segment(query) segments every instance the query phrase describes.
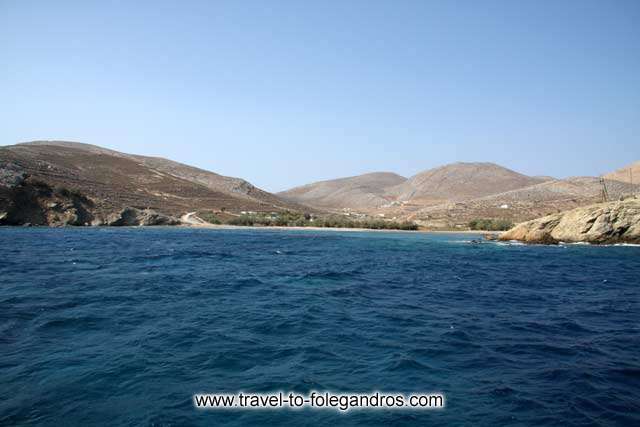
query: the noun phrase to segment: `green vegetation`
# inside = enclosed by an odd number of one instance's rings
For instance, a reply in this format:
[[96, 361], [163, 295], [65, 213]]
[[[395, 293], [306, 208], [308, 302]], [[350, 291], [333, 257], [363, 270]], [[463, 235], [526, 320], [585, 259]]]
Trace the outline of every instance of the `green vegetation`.
[[312, 225], [320, 227], [347, 228], [385, 229], [406, 230], [417, 230], [418, 228], [417, 224], [406, 221], [401, 222], [395, 221], [389, 221], [381, 219], [366, 218], [362, 219], [352, 219], [348, 217], [336, 215], [326, 217], [317, 219]]
[[468, 223], [470, 230], [502, 231], [508, 230], [514, 226], [513, 222], [507, 219], [473, 219]]
[[207, 222], [213, 224], [222, 224], [222, 222], [213, 212], [207, 211], [201, 211], [203, 212], [198, 212], [198, 217]]
[[249, 213], [236, 216], [223, 220], [218, 216], [211, 212], [201, 212], [197, 215], [204, 220], [213, 224], [225, 224], [237, 226], [273, 226], [306, 227], [349, 228], [378, 229], [399, 230], [417, 230], [418, 226], [412, 222], [407, 222], [389, 221], [381, 219], [366, 218], [356, 219], [342, 215], [332, 215], [321, 217], [313, 217], [309, 214], [305, 214], [294, 212], [287, 211], [276, 213]]

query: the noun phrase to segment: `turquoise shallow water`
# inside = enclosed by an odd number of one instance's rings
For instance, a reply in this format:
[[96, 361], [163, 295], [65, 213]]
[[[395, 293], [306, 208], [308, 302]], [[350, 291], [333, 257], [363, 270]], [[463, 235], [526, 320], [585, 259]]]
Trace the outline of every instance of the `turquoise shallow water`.
[[[182, 229], [174, 228], [122, 229], [88, 229], [2, 228], [0, 232], [0, 425], [247, 425], [557, 425], [640, 425], [640, 247], [530, 246], [468, 243], [473, 236], [400, 233]], [[235, 392], [239, 390], [250, 392], [326, 390], [365, 393], [377, 390], [408, 393], [437, 391], [446, 394], [447, 408], [436, 412], [384, 411], [337, 413], [329, 410], [203, 411], [194, 409], [190, 396], [197, 392]]]

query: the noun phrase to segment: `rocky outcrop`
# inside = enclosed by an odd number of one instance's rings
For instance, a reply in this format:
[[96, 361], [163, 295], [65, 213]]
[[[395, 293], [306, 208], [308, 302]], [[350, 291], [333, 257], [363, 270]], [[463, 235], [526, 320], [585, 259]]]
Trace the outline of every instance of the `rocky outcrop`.
[[46, 183], [32, 178], [18, 168], [10, 165], [6, 167], [0, 167], [0, 225], [31, 225], [54, 226], [87, 226], [91, 225], [130, 226], [179, 225], [180, 221], [174, 217], [160, 213], [150, 209], [140, 209], [131, 207], [121, 208], [114, 207], [106, 211], [98, 209], [93, 201], [77, 191], [59, 187], [53, 187]]
[[53, 188], [42, 182], [23, 177], [22, 179], [12, 181], [12, 185], [0, 185], [0, 225], [25, 225], [23, 224], [56, 226], [73, 225], [89, 225], [93, 219], [92, 209], [94, 205], [91, 200], [76, 192], [61, 188]]
[[149, 209], [140, 209], [128, 207], [119, 212], [108, 216], [105, 221], [95, 221], [92, 225], [126, 226], [149, 226], [172, 225], [178, 225], [182, 222], [174, 217], [162, 214]]
[[627, 243], [640, 243], [640, 199], [630, 198], [622, 201], [603, 203], [582, 207], [522, 223], [501, 235], [500, 240], [516, 240], [531, 243], [556, 244], [560, 242], [584, 242], [596, 244]]
[[12, 188], [16, 186], [21, 184], [26, 178], [26, 174], [23, 169], [14, 163], [8, 162], [5, 164], [0, 164], [0, 187]]

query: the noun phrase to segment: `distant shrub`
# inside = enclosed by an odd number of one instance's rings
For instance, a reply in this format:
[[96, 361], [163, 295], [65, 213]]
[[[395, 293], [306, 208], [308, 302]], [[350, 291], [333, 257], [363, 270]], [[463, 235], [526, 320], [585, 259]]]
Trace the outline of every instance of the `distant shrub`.
[[75, 197], [84, 199], [85, 197], [79, 190], [75, 189], [70, 189], [66, 187], [57, 187], [55, 190], [60, 196], [70, 198]]
[[234, 217], [227, 221], [227, 224], [239, 226], [285, 226], [306, 227], [349, 228], [380, 229], [411, 230], [418, 230], [417, 224], [405, 221], [401, 222], [378, 219], [355, 219], [342, 215], [331, 215], [315, 218], [308, 214], [304, 214], [296, 212], [285, 211], [284, 212], [268, 214], [264, 213], [248, 214], [244, 214]]
[[198, 217], [207, 222], [213, 224], [222, 224], [222, 221], [212, 212], [206, 211], [204, 212], [200, 212], [198, 213]]
[[507, 219], [474, 219], [469, 222], [468, 226], [472, 230], [502, 231], [508, 230], [514, 226], [513, 222]]
[[242, 226], [251, 226], [255, 225], [254, 219], [251, 216], [247, 215], [240, 215], [240, 216], [229, 219], [227, 223], [231, 225]]

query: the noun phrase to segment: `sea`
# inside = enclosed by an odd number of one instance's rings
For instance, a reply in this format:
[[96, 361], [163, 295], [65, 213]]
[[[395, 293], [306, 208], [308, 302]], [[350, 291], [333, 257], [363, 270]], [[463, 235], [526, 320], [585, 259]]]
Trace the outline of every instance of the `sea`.
[[[440, 425], [471, 426], [640, 426], [640, 246], [542, 245], [484, 242], [479, 235], [405, 232], [365, 232], [253, 229], [133, 228], [4, 228], [0, 229], [0, 425], [109, 426], [267, 425], [310, 426]], [[333, 407], [231, 408], [199, 409], [194, 403], [193, 394], [288, 393], [307, 394], [311, 392], [338, 394], [442, 394], [444, 408], [352, 407], [346, 411]]]

